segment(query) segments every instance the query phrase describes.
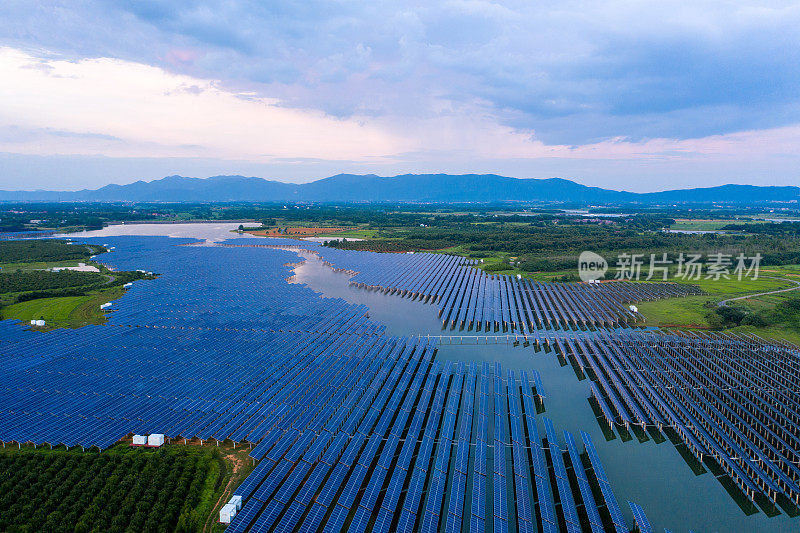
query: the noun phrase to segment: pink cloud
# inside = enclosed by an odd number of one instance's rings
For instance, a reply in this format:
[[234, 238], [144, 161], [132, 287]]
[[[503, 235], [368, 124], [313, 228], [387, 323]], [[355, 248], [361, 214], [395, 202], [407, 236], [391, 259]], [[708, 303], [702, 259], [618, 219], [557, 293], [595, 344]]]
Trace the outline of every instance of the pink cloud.
[[174, 66], [189, 66], [193, 64], [195, 60], [196, 60], [204, 55], [201, 51], [194, 49], [190, 49], [186, 48], [182, 49], [178, 48], [171, 48], [166, 54], [164, 60], [168, 63]]

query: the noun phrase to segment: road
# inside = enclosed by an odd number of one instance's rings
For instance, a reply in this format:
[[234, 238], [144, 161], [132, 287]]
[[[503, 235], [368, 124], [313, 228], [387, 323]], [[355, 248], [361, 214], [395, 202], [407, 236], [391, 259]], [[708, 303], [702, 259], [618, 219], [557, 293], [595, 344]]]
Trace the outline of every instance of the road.
[[727, 306], [729, 302], [745, 299], [786, 292], [792, 291], [800, 289], [800, 281], [780, 277], [764, 276], [760, 276], [765, 278], [774, 279], [785, 280], [795, 284], [794, 287], [753, 294], [748, 294], [743, 296], [727, 299], [719, 302], [717, 306]]

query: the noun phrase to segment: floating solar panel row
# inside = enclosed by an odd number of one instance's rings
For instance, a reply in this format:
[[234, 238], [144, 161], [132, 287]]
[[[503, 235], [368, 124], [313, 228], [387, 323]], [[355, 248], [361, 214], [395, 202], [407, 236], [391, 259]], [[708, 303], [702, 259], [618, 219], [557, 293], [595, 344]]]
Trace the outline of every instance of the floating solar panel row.
[[464, 386], [464, 392], [462, 400], [460, 428], [458, 437], [456, 441], [456, 455], [452, 478], [452, 484], [449, 496], [449, 504], [446, 517], [445, 532], [461, 532], [464, 521], [464, 508], [467, 484], [469, 473], [469, 464], [471, 448], [477, 366], [472, 362]]
[[[348, 416], [355, 418], [353, 433], [336, 432], [332, 426], [317, 432], [288, 435], [291, 446], [281, 446], [281, 439], [276, 440], [238, 492], [246, 501], [242, 512], [234, 520], [229, 531], [465, 531], [558, 531], [603, 530], [599, 509], [608, 509], [608, 493], [601, 502], [595, 502], [591, 484], [608, 483], [594, 448], [585, 458], [575, 450], [571, 435], [567, 434], [567, 450], [560, 449], [552, 422], [545, 420], [546, 440], [539, 439], [532, 385], [512, 372], [504, 373], [500, 365], [432, 364], [422, 348], [405, 345], [361, 385], [352, 384], [361, 391], [351, 405], [359, 405], [362, 398], [370, 398], [370, 408], [381, 414], [378, 419], [370, 418], [367, 411], [354, 407]], [[584, 463], [600, 475], [589, 478], [584, 469]], [[557, 481], [550, 486], [551, 469]]]
[[618, 533], [624, 533], [629, 531], [623, 515], [604, 470], [598, 454], [590, 437], [587, 433], [581, 431], [581, 435], [592, 472], [601, 492], [605, 509], [609, 516], [614, 530]]
[[588, 527], [584, 526], [584, 531], [592, 531], [592, 533], [600, 533], [604, 531], [603, 522], [595, 501], [592, 495], [592, 489], [587, 477], [582, 460], [574, 441], [574, 438], [571, 433], [565, 431], [564, 436], [568, 455], [574, 477], [577, 481], [581, 497], [578, 501], [582, 503], [582, 507], [579, 503], [578, 510], [581, 515], [582, 524], [588, 524]]
[[782, 498], [796, 504], [800, 499], [800, 435], [796, 430], [800, 417], [797, 395], [800, 388], [800, 353], [796, 347], [779, 344], [770, 344], [759, 338], [745, 335], [651, 333], [628, 331], [598, 332], [576, 337], [567, 354], [589, 369], [595, 381], [591, 386], [592, 393], [605, 417], [616, 424], [672, 428], [699, 460], [710, 455], [751, 500], [759, 493], [777, 504]]
[[[507, 398], [509, 410], [513, 464], [513, 483], [515, 492], [517, 525], [517, 529], [522, 533], [536, 531], [536, 526], [534, 521], [533, 496], [529, 482], [529, 470], [526, 447], [526, 442], [522, 422], [523, 417], [519, 394], [519, 389], [513, 372], [509, 371], [507, 379]], [[527, 380], [523, 379], [523, 386], [527, 386]]]
[[488, 473], [487, 466], [487, 460], [489, 437], [488, 431], [489, 425], [489, 364], [484, 361], [480, 378], [480, 385], [477, 415], [477, 421], [473, 464], [471, 511], [469, 525], [469, 532], [484, 532], [486, 525], [486, 511], [487, 477]]
[[639, 313], [628, 308], [627, 303], [700, 293], [698, 287], [671, 283], [645, 283], [611, 282], [596, 284], [584, 284], [540, 283], [505, 275], [490, 275], [481, 270], [466, 266], [467, 259], [439, 254], [378, 254], [367, 252], [352, 254], [320, 247], [319, 254], [337, 266], [347, 265], [347, 269], [358, 273], [350, 282], [355, 285], [437, 304], [444, 327], [473, 330], [527, 332], [538, 329], [586, 326], [614, 326], [643, 319]]
[[573, 533], [579, 533], [581, 529], [580, 521], [570, 487], [570, 483], [563, 460], [562, 451], [559, 446], [555, 430], [552, 421], [548, 418], [544, 418], [544, 423], [546, 431], [547, 446], [554, 472], [556, 482], [557, 492], [559, 496], [560, 521], [566, 525], [566, 531]]
[[634, 529], [640, 533], [653, 533], [653, 529], [642, 508], [638, 504], [629, 501], [628, 503], [634, 516]]
[[[270, 242], [263, 247], [298, 247], [317, 253], [333, 268], [354, 273], [351, 283], [356, 286], [437, 304], [444, 326], [459, 329], [529, 333], [539, 329], [591, 326], [616, 326], [645, 318], [628, 308], [627, 303], [701, 293], [699, 288], [690, 285], [660, 282], [638, 283], [619, 281], [596, 284], [574, 283], [541, 283], [504, 275], [491, 275], [482, 270], [470, 267], [475, 261], [456, 256], [428, 253], [406, 254], [387, 254], [338, 250], [300, 241], [283, 240], [283, 244]], [[239, 240], [230, 242], [229, 246], [241, 246]]]

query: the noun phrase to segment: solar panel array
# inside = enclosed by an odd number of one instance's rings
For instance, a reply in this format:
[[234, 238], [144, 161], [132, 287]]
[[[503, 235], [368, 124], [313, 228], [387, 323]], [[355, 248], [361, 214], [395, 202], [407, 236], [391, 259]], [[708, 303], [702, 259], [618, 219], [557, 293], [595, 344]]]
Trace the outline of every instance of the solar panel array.
[[673, 429], [700, 462], [704, 456], [711, 456], [752, 501], [759, 494], [775, 503], [788, 502], [797, 505], [800, 501], [800, 375], [800, 350], [793, 345], [770, 343], [753, 335], [689, 334], [659, 333], [623, 330], [590, 332], [553, 345], [593, 378], [591, 389], [598, 408], [609, 423], [626, 427], [635, 426]]
[[[311, 431], [285, 431], [276, 439], [267, 438], [250, 453], [261, 460], [252, 474], [235, 492], [243, 497], [244, 507], [229, 526], [229, 533], [249, 531], [511, 531], [560, 531], [603, 530], [603, 524], [613, 524], [610, 509], [618, 508], [610, 487], [595, 499], [588, 480], [595, 484], [608, 483], [588, 434], [583, 436], [586, 453], [578, 453], [571, 433], [563, 436], [572, 447], [562, 448], [551, 421], [543, 418], [548, 435], [541, 440], [532, 383], [524, 373], [503, 372], [500, 365], [432, 362], [428, 351], [406, 345], [365, 380], [349, 404], [353, 407], [345, 417], [332, 417]], [[549, 484], [552, 470], [558, 480], [557, 486]]]
[[322, 299], [307, 288], [287, 284], [284, 280], [297, 256], [291, 252], [180, 246], [165, 238], [128, 238], [102, 240], [117, 245], [116, 251], [101, 258], [124, 270], [143, 266], [162, 274], [156, 281], [135, 283], [114, 306], [107, 326], [88, 326], [75, 330], [57, 330], [44, 334], [26, 330], [10, 321], [0, 322], [0, 441], [107, 447], [129, 433], [161, 433], [175, 437], [258, 442], [278, 422], [295, 416], [307, 424], [315, 409], [332, 408], [336, 404], [320, 403], [319, 385], [326, 380], [360, 371], [367, 363], [381, 359], [389, 348], [407, 341], [382, 335], [384, 327], [367, 319], [365, 306], [355, 306], [338, 299]]
[[[566, 328], [591, 325], [596, 326], [614, 326], [645, 318], [624, 304], [632, 302], [699, 293], [697, 287], [670, 283], [654, 283], [612, 282], [596, 284], [570, 283], [543, 283], [505, 275], [491, 275], [480, 269], [472, 268], [460, 258], [438, 254], [413, 254], [399, 257], [391, 270], [379, 276], [359, 265], [350, 268], [359, 272], [351, 281], [355, 285], [437, 304], [444, 327], [481, 331], [518, 331], [526, 334], [529, 330], [548, 328]], [[329, 261], [327, 250], [321, 253]]]
[[[107, 325], [40, 333], [8, 320], [0, 323], [0, 441], [105, 448], [132, 433], [163, 433], [170, 439], [228, 440], [251, 444], [257, 467], [237, 490], [246, 503], [229, 528], [233, 531], [399, 530], [446, 531], [599, 531], [624, 528], [626, 524], [591, 439], [583, 433], [580, 448], [571, 434], [558, 435], [552, 422], [536, 414], [545, 395], [540, 375], [505, 371], [499, 366], [436, 362], [431, 340], [387, 336], [383, 326], [369, 319], [366, 307], [324, 297], [303, 286], [285, 283], [299, 257], [289, 251], [237, 245], [203, 246], [186, 239], [121, 237], [93, 240], [117, 248], [99, 259], [120, 270], [145, 269], [161, 274], [157, 280], [137, 282], [112, 307]], [[442, 310], [482, 309], [479, 322], [524, 329], [580, 323], [586, 297], [576, 285], [544, 286], [484, 275], [447, 256], [433, 254], [387, 255], [356, 253], [324, 248], [324, 258], [337, 268], [358, 269], [363, 279], [387, 280], [386, 291], [439, 302]], [[579, 358], [585, 369], [597, 369], [596, 390], [614, 423], [625, 416], [630, 424], [671, 423], [654, 398], [646, 402], [633, 384], [648, 383], [656, 396], [675, 383], [650, 382], [649, 373], [668, 369], [688, 381], [687, 369], [651, 366], [673, 363], [629, 355], [622, 366], [616, 351], [671, 349], [678, 353], [709, 348], [703, 342], [728, 342], [718, 339], [689, 339], [656, 335], [542, 331], [542, 342]], [[796, 421], [792, 412], [761, 404], [760, 411], [731, 409], [754, 429], [758, 420]], [[609, 305], [606, 324], [615, 324], [613, 311], [634, 284], [608, 284], [593, 295]], [[711, 422], [730, 411], [700, 393], [684, 392], [699, 407], [714, 405]], [[733, 421], [741, 435], [728, 438], [742, 449], [755, 436]], [[793, 398], [785, 381], [764, 400]], [[765, 472], [763, 460], [776, 457], [770, 447], [750, 462]], [[793, 377], [793, 366], [759, 365]], [[467, 290], [467, 281], [494, 287], [491, 291]], [[772, 429], [787, 444], [798, 436]], [[704, 439], [695, 437], [703, 454], [713, 451]], [[765, 438], [780, 453], [783, 447], [771, 434]], [[756, 398], [742, 388], [735, 398]], [[686, 435], [697, 429], [683, 420]], [[483, 302], [471, 308], [464, 299]], [[756, 471], [739, 466], [744, 475]], [[783, 473], [794, 482], [793, 470]]]
[[505, 275], [493, 275], [474, 267], [478, 261], [450, 255], [430, 253], [397, 254], [346, 251], [293, 240], [272, 239], [265, 244], [248, 240], [227, 242], [231, 246], [299, 247], [318, 253], [325, 262], [334, 268], [352, 272], [351, 285], [437, 304], [443, 327], [462, 330], [519, 332], [525, 334], [541, 329], [575, 328], [588, 326], [614, 327], [646, 319], [639, 312], [630, 309], [629, 303], [702, 293], [697, 286], [664, 282], [641, 283], [624, 281], [613, 281], [594, 284], [578, 283], [546, 283]]

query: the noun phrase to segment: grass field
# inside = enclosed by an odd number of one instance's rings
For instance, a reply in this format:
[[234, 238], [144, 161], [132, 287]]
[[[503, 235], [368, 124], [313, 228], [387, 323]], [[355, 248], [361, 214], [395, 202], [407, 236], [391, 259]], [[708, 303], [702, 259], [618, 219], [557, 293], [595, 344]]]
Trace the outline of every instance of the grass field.
[[727, 298], [739, 296], [749, 293], [756, 293], [782, 289], [792, 287], [794, 284], [784, 279], [774, 279], [782, 275], [778, 273], [766, 277], [762, 271], [762, 275], [757, 279], [745, 278], [741, 280], [735, 278], [714, 280], [702, 278], [698, 280], [687, 280], [670, 278], [670, 281], [675, 281], [679, 283], [695, 285], [699, 286], [703, 291], [711, 296], [715, 297], [719, 296], [719, 300]]
[[[773, 267], [761, 272], [761, 277], [755, 280], [750, 279], [710, 280], [679, 281], [683, 283], [693, 283], [701, 287], [707, 294], [702, 295], [638, 303], [639, 310], [647, 319], [646, 325], [673, 328], [706, 329], [713, 327], [709, 315], [714, 312], [720, 301], [749, 294], [755, 294], [788, 288], [797, 286], [788, 279], [797, 279], [797, 265], [790, 265], [783, 267]], [[800, 331], [788, 324], [779, 323], [763, 327], [757, 327], [750, 325], [739, 325], [725, 330], [731, 332], [742, 332], [753, 333], [762, 337], [786, 340], [800, 345]], [[774, 309], [776, 305], [800, 294], [800, 289], [781, 293], [753, 297], [734, 301], [730, 303], [752, 312]]]
[[45, 329], [64, 328], [75, 328], [90, 324], [103, 324], [106, 320], [106, 314], [98, 307], [103, 303], [117, 299], [125, 293], [121, 286], [93, 292], [85, 296], [46, 298], [17, 303], [3, 308], [0, 313], [3, 319], [17, 319], [27, 322], [34, 319], [44, 319], [47, 324]]
[[378, 230], [372, 229], [352, 229], [334, 233], [327, 232], [316, 235], [322, 238], [338, 239], [343, 238], [362, 238], [360, 239], [374, 238], [378, 238]]
[[646, 325], [650, 326], [667, 327], [708, 328], [709, 324], [706, 316], [710, 310], [706, 305], [709, 301], [713, 306], [713, 300], [705, 295], [700, 296], [691, 296], [683, 298], [673, 298], [662, 300], [643, 302], [637, 304], [640, 313], [647, 317]]

